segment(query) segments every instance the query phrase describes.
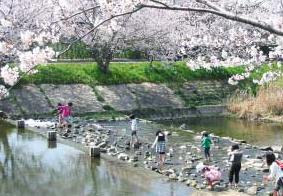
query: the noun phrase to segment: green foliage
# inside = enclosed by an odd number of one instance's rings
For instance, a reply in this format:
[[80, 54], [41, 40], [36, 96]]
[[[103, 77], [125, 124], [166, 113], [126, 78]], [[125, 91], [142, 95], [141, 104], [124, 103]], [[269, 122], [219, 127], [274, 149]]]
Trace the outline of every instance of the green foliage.
[[[83, 59], [92, 58], [91, 50], [82, 42], [79, 42], [75, 44], [71, 46], [71, 47], [67, 52], [60, 56], [60, 59]], [[69, 46], [67, 45], [69, 44], [58, 43], [50, 46], [56, 50], [54, 51], [62, 51]]]
[[193, 71], [188, 68], [184, 62], [177, 62], [171, 65], [166, 65], [161, 62], [155, 62], [151, 65], [147, 62], [136, 62], [134, 63], [110, 63], [110, 73], [105, 74], [100, 71], [95, 63], [62, 63], [50, 64], [46, 66], [39, 66], [38, 73], [23, 78], [21, 85], [22, 84], [32, 83], [39, 84], [45, 83], [60, 84], [69, 84], [80, 83], [92, 85], [106, 85], [111, 84], [134, 83], [150, 82], [157, 83], [175, 82], [180, 83], [187, 81], [194, 80], [219, 79], [220, 80], [227, 79], [234, 74], [243, 72], [243, 67], [223, 68], [217, 68], [210, 70], [206, 70], [204, 69]]

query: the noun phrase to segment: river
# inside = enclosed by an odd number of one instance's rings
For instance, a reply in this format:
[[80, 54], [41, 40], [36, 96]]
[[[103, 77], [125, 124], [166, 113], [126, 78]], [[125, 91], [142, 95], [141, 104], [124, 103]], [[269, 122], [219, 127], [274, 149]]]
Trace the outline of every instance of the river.
[[96, 196], [126, 196], [131, 195], [144, 196], [189, 195], [192, 190], [180, 183], [169, 183], [162, 177], [152, 172], [126, 166], [127, 164], [108, 161], [101, 159], [91, 159], [84, 153], [72, 147], [58, 143], [50, 143], [42, 136], [27, 130], [19, 130], [3, 121], [0, 121], [0, 195], [3, 196]]

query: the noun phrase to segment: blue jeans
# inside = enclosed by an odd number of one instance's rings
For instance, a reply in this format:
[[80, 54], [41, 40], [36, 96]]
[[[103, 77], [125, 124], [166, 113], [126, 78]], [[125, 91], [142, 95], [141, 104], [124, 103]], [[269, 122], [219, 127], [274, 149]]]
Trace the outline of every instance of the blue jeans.
[[204, 152], [206, 160], [208, 158], [210, 158], [210, 147], [206, 148], [204, 148]]

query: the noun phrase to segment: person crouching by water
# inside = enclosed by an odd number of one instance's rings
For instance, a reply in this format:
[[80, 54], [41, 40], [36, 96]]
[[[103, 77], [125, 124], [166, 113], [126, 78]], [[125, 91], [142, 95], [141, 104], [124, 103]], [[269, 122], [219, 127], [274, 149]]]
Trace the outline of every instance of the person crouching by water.
[[203, 147], [206, 160], [208, 161], [212, 160], [210, 158], [210, 148], [212, 143], [211, 138], [210, 138], [208, 133], [206, 132], [204, 132], [203, 135], [201, 142], [201, 146]]
[[276, 159], [275, 155], [272, 153], [267, 153], [266, 156], [266, 162], [269, 167], [270, 173], [268, 176], [263, 176], [263, 179], [267, 181], [275, 180], [275, 187], [273, 192], [273, 196], [279, 196], [279, 192], [281, 188], [282, 191], [283, 185], [283, 172], [281, 168], [278, 163], [279, 163]]
[[204, 177], [206, 180], [208, 184], [208, 187], [206, 187], [210, 190], [212, 190], [214, 186], [220, 182], [222, 174], [219, 169], [219, 168], [212, 166], [204, 165], [202, 162], [197, 165], [196, 164], [196, 169], [198, 173], [201, 172], [201, 173]]
[[137, 131], [138, 127], [137, 129], [137, 120], [134, 114], [133, 114], [129, 116], [131, 125], [131, 140], [130, 144], [133, 148], [134, 146], [134, 139], [135, 137], [136, 143], [140, 142], [138, 140]]
[[232, 187], [233, 179], [234, 175], [235, 177], [235, 188], [238, 188], [239, 179], [239, 175], [241, 168], [242, 152], [241, 152], [238, 144], [236, 144], [231, 147], [231, 152], [228, 153], [229, 158], [229, 162], [233, 163], [232, 164], [229, 173], [229, 187]]
[[159, 168], [163, 167], [165, 161], [166, 151], [166, 140], [167, 140], [165, 132], [161, 131], [163, 130], [158, 130], [156, 133], [156, 137], [154, 143], [153, 142], [152, 147], [153, 149], [155, 145], [156, 147], [156, 152], [158, 155], [158, 164]]

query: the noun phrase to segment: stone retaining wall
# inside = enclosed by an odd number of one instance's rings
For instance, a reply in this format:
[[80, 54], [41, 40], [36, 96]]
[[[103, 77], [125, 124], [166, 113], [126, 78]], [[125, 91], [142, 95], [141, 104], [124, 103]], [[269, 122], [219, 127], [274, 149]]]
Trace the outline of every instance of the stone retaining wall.
[[11, 91], [10, 96], [0, 102], [0, 109], [11, 116], [18, 117], [24, 116], [29, 117], [35, 116], [50, 115], [54, 110], [59, 102], [64, 103], [73, 102], [75, 114], [99, 113], [109, 110], [114, 110], [120, 112], [129, 113], [134, 111], [143, 115], [149, 115], [153, 117], [159, 115], [164, 117], [174, 117], [174, 118], [216, 114], [224, 112], [223, 107], [205, 107], [194, 109], [198, 106], [205, 105], [223, 105], [227, 96], [234, 91], [224, 82], [220, 81], [193, 81], [195, 82], [186, 83], [182, 85], [172, 85], [147, 83], [137, 84], [128, 84], [101, 86], [96, 86], [92, 87], [82, 84], [58, 85], [49, 84], [35, 85], [28, 85]]

